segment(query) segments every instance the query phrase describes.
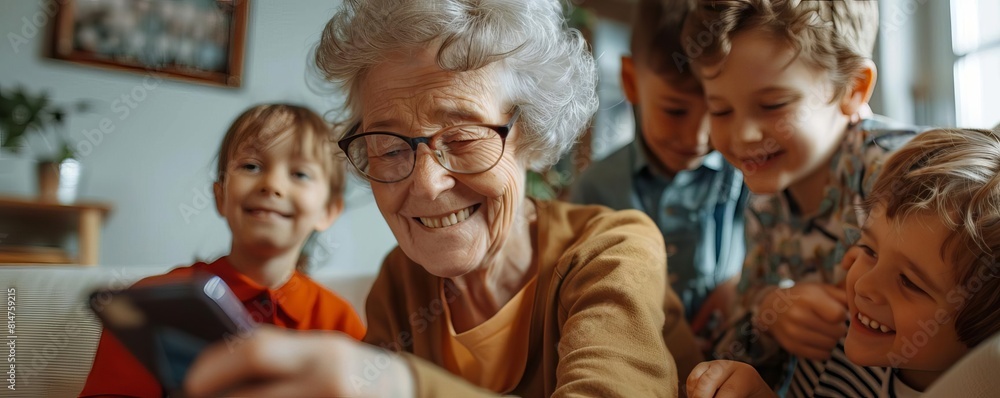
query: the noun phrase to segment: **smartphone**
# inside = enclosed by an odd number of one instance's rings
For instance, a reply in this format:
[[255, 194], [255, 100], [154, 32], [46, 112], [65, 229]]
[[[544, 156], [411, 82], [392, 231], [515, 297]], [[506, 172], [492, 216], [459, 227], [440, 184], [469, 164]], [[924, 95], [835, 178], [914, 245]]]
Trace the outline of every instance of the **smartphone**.
[[219, 276], [197, 273], [192, 275], [159, 277], [153, 280], [142, 281], [131, 287], [123, 290], [97, 290], [90, 295], [90, 307], [104, 325], [159, 381], [166, 390], [172, 392], [180, 391], [188, 369], [200, 352], [210, 344], [221, 341], [233, 344], [244, 338], [254, 329], [255, 325], [243, 305]]

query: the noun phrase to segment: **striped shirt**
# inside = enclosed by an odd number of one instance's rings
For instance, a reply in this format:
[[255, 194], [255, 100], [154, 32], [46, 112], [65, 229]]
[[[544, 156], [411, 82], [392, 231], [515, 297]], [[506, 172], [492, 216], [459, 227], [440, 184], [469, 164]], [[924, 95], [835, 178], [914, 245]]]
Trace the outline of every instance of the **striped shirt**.
[[844, 339], [841, 338], [829, 359], [823, 360], [811, 360], [798, 358], [796, 364], [791, 383], [787, 396], [793, 398], [830, 397], [854, 397], [877, 398], [881, 395], [882, 386], [890, 375], [888, 368], [874, 367], [864, 367], [853, 364], [846, 356], [844, 348]]
[[866, 367], [853, 364], [846, 356], [844, 348], [844, 339], [840, 339], [829, 360], [812, 360], [798, 359], [786, 398], [839, 397], [882, 398], [918, 398], [922, 394], [900, 381], [895, 369], [878, 367]]

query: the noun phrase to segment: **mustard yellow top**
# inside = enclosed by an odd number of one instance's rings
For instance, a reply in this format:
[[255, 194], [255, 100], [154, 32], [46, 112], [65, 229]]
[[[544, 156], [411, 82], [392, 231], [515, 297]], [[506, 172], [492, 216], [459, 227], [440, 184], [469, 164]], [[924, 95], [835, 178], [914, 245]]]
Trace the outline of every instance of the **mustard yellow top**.
[[[490, 319], [465, 332], [456, 333], [451, 318], [449, 307], [446, 300], [444, 305], [444, 319], [447, 324], [447, 333], [444, 338], [445, 368], [451, 372], [474, 384], [494, 392], [503, 393], [512, 390], [520, 380], [525, 367], [527, 355], [532, 306], [537, 276], [532, 279]], [[441, 294], [442, 301], [446, 299], [442, 283]]]
[[[525, 398], [597, 396], [604, 397], [677, 397], [679, 384], [701, 358], [684, 316], [680, 301], [667, 284], [666, 256], [662, 233], [644, 213], [634, 210], [616, 212], [601, 206], [583, 206], [557, 202], [535, 201], [538, 215], [532, 251], [538, 270], [534, 298], [522, 300], [531, 303], [527, 348], [517, 355], [527, 355], [517, 386], [502, 393]], [[460, 298], [460, 293], [445, 283], [442, 300], [442, 279], [427, 272], [397, 247], [389, 253], [367, 299], [366, 313], [369, 324], [365, 342], [400, 353], [413, 371], [417, 398], [453, 398], [495, 397], [499, 394], [447, 371], [445, 342], [448, 331], [444, 306]], [[508, 357], [491, 359], [500, 363]]]

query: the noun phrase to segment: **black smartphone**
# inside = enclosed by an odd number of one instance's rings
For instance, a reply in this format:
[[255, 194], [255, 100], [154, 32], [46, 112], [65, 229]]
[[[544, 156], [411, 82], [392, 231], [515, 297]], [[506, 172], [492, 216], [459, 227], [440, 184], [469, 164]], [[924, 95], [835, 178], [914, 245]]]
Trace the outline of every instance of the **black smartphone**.
[[228, 344], [236, 344], [253, 330], [255, 325], [243, 305], [225, 283], [217, 276], [201, 273], [178, 277], [166, 276], [150, 281], [144, 281], [124, 290], [97, 290], [90, 295], [90, 307], [104, 325], [159, 381], [168, 392], [180, 392], [188, 369], [194, 360], [205, 347], [215, 342], [224, 341]]

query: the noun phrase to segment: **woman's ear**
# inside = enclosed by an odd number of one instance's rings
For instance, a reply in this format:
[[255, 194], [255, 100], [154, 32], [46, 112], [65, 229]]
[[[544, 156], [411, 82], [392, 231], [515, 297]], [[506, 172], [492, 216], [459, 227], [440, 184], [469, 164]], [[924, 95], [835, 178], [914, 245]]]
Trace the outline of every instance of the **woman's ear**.
[[628, 56], [621, 56], [621, 79], [622, 87], [626, 98], [631, 104], [636, 104], [638, 100], [638, 97], [636, 85], [636, 81], [633, 58]]
[[841, 99], [840, 107], [843, 114], [852, 117], [858, 114], [868, 102], [872, 96], [877, 79], [877, 69], [873, 61], [867, 59], [862, 62], [861, 68], [857, 73]]

